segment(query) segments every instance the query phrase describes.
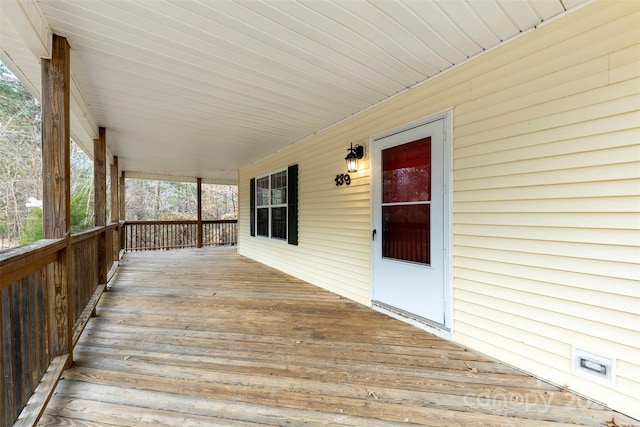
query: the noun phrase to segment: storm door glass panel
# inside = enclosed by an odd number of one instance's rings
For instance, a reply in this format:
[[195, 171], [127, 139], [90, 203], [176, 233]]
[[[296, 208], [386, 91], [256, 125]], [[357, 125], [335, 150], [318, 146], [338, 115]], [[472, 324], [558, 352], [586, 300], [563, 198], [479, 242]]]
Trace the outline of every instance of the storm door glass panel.
[[415, 205], [395, 205], [382, 207], [382, 220], [383, 240], [382, 251], [383, 257], [425, 264], [430, 264], [430, 206], [426, 204], [417, 204]]
[[382, 257], [424, 264], [431, 264], [430, 249], [431, 170], [431, 138], [427, 137], [419, 140], [382, 150]]
[[393, 147], [382, 151], [383, 171], [383, 203], [410, 202], [422, 202], [431, 200], [431, 137]]

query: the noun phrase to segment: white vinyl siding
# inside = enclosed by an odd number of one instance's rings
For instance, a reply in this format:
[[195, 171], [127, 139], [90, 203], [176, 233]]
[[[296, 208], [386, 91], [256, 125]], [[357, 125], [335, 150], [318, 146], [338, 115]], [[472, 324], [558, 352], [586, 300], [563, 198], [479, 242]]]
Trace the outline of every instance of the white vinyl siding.
[[[452, 339], [538, 376], [591, 397], [632, 416], [640, 416], [640, 200], [640, 1], [599, 1], [586, 6], [312, 136], [268, 158], [240, 171], [240, 252], [303, 279], [365, 304], [370, 304], [370, 242], [371, 238], [369, 156], [359, 163], [365, 167], [352, 176], [352, 186], [335, 187], [335, 174], [345, 173], [344, 157], [350, 142], [368, 144], [369, 137], [453, 107], [453, 288]], [[290, 163], [299, 163], [299, 246], [294, 248], [248, 238], [248, 179]], [[571, 374], [572, 346], [617, 359], [616, 386], [608, 387]]]
[[[504, 361], [638, 416], [640, 380], [640, 249], [640, 99], [639, 16], [637, 3], [623, 2], [615, 5], [600, 3], [577, 12], [553, 33], [567, 34], [548, 48], [519, 59], [514, 58], [472, 81], [474, 100], [456, 107], [454, 119], [454, 339]], [[571, 374], [572, 346], [617, 359], [617, 381], [613, 389]]]
[[[369, 304], [368, 270], [369, 248], [369, 203], [368, 170], [361, 168], [357, 173], [351, 173], [351, 185], [336, 186], [334, 179], [336, 174], [346, 172], [345, 158], [347, 145], [337, 143], [333, 155], [296, 150], [301, 144], [283, 152], [279, 156], [267, 159], [263, 163], [272, 169], [247, 168], [248, 173], [258, 176], [279, 166], [297, 163], [299, 167], [298, 178], [298, 246], [280, 244], [276, 241], [266, 241], [262, 239], [239, 239], [239, 252], [314, 284], [344, 295], [363, 304]], [[241, 207], [248, 206], [249, 184], [242, 169], [239, 182], [239, 192], [242, 200], [239, 219], [240, 233], [249, 234], [249, 210]]]

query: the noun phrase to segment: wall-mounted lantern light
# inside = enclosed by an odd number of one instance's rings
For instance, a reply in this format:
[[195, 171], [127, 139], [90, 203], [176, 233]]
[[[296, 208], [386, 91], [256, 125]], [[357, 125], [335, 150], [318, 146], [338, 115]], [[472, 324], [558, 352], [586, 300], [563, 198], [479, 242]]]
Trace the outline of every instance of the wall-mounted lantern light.
[[355, 148], [351, 142], [351, 146], [348, 150], [348, 153], [345, 159], [347, 166], [347, 171], [351, 173], [353, 172], [357, 172], [358, 168], [358, 160], [364, 158], [365, 150], [364, 145], [356, 144]]

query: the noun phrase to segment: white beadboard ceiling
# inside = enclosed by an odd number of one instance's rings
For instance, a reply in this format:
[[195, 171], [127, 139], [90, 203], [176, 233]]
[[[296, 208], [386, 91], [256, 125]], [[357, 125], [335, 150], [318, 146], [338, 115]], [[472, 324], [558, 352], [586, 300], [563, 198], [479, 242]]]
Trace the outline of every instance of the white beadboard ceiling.
[[109, 155], [118, 156], [120, 168], [130, 177], [189, 179], [201, 176], [206, 182], [235, 183], [237, 170], [341, 120], [401, 92], [580, 5], [587, 0], [236, 0], [0, 0], [2, 60], [38, 95], [40, 82], [38, 56], [47, 56], [47, 36], [52, 32], [66, 37], [71, 45], [72, 91], [72, 135], [89, 151], [98, 126], [106, 127]]

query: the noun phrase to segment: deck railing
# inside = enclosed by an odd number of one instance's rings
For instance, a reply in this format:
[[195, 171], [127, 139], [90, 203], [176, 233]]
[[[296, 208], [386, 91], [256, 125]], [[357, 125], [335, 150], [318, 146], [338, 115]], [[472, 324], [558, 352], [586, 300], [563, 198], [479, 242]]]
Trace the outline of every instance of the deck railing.
[[[92, 314], [109, 278], [115, 271], [121, 250], [141, 250], [168, 249], [198, 246], [198, 221], [131, 221], [95, 228], [60, 239], [42, 240], [32, 244], [0, 253], [0, 426], [13, 426], [33, 425], [37, 422], [63, 371], [73, 361], [73, 348]], [[202, 221], [202, 246], [233, 245], [237, 243], [237, 220]]]
[[105, 227], [98, 227], [61, 239], [44, 240], [0, 254], [0, 425], [33, 425], [39, 418], [64, 368], [73, 361], [72, 350], [94, 309], [101, 294], [105, 288], [108, 276], [114, 272], [121, 248], [119, 234], [122, 224], [112, 224]]
[[[198, 221], [126, 221], [124, 229], [125, 251], [159, 250], [198, 247]], [[212, 246], [233, 245], [237, 244], [237, 220], [208, 220], [202, 222], [202, 246]]]

